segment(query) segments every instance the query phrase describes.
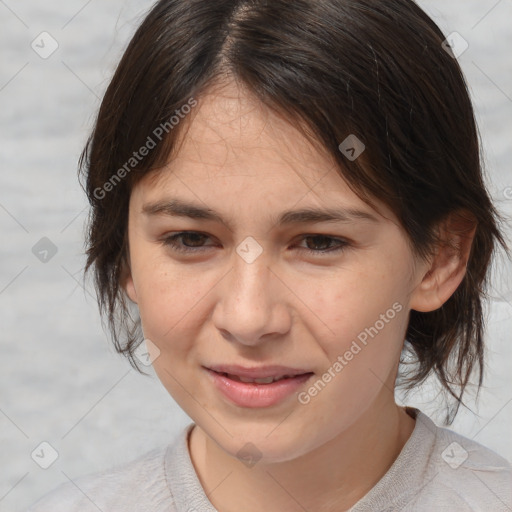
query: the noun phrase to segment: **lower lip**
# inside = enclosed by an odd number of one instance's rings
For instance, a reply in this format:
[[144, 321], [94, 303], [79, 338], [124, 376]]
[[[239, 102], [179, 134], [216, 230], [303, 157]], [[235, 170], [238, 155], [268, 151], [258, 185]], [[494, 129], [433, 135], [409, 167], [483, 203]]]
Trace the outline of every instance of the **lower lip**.
[[213, 380], [215, 386], [221, 391], [224, 396], [237, 405], [242, 407], [255, 408], [268, 407], [277, 404], [297, 391], [313, 374], [311, 373], [301, 375], [291, 378], [284, 379], [268, 384], [246, 383], [233, 380], [208, 368], [207, 371]]

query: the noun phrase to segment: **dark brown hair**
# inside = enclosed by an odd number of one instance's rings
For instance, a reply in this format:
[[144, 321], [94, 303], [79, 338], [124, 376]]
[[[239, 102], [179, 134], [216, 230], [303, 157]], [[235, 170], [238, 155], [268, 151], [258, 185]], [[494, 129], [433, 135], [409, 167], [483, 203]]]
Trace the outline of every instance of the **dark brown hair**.
[[[437, 26], [412, 0], [160, 0], [155, 4], [131, 40], [106, 91], [93, 130], [79, 163], [91, 207], [88, 232], [86, 273], [93, 267], [100, 311], [107, 318], [115, 346], [138, 369], [133, 351], [143, 339], [139, 320], [119, 283], [126, 266], [128, 207], [132, 187], [147, 173], [164, 165], [188, 119], [172, 124], [173, 116], [183, 118], [184, 106], [223, 79], [234, 78], [268, 107], [303, 128], [305, 134], [339, 163], [339, 172], [353, 190], [370, 205], [376, 197], [393, 211], [406, 231], [412, 249], [421, 257], [427, 257], [436, 243], [436, 226], [452, 212], [466, 212], [478, 224], [465, 276], [459, 287], [441, 308], [428, 313], [411, 311], [403, 353], [413, 354], [416, 364], [403, 383], [410, 390], [434, 371], [443, 387], [455, 398], [454, 417], [473, 371], [478, 370], [478, 388], [482, 385], [484, 353], [484, 320], [482, 307], [489, 266], [497, 242], [508, 249], [498, 227], [499, 218], [483, 183], [478, 133], [466, 84], [457, 60], [441, 46], [445, 37]], [[351, 161], [337, 147], [349, 134], [354, 134], [367, 146], [362, 158]], [[139, 148], [152, 146], [142, 158]]]

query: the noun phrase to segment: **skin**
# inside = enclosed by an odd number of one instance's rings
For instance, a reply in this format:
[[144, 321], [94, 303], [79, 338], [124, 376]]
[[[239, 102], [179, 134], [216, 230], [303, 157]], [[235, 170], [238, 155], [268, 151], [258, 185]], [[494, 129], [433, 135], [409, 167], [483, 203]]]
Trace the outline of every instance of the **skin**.
[[[122, 284], [129, 298], [138, 304], [144, 333], [161, 351], [152, 365], [166, 389], [196, 424], [189, 438], [189, 449], [196, 472], [213, 505], [221, 512], [300, 511], [345, 511], [367, 493], [391, 466], [414, 429], [415, 421], [394, 399], [394, 384], [410, 310], [431, 311], [443, 305], [463, 279], [472, 237], [458, 238], [460, 252], [441, 248], [427, 260], [419, 260], [411, 251], [405, 232], [392, 212], [379, 203], [379, 210], [373, 210], [350, 190], [327, 155], [312, 146], [295, 127], [273, 114], [233, 81], [202, 96], [190, 117], [181, 144], [164, 169], [142, 179], [132, 190], [129, 212], [129, 264]], [[250, 409], [233, 405], [215, 389], [202, 366], [225, 363], [252, 366], [275, 364], [308, 369], [320, 377], [361, 333], [397, 302], [403, 307], [307, 406], [299, 403], [295, 394], [273, 407]], [[282, 211], [306, 207], [356, 208], [377, 216], [377, 222], [359, 219], [348, 222], [327, 222], [277, 226], [274, 220]], [[229, 222], [230, 228], [214, 221], [142, 213], [144, 205], [173, 197], [212, 209]], [[165, 237], [191, 229], [208, 237], [178, 239], [176, 243], [205, 249], [183, 254], [164, 243]], [[247, 236], [253, 237], [264, 251], [250, 265], [235, 251]], [[262, 457], [250, 468], [238, 459], [237, 452], [249, 442], [256, 446]], [[322, 254], [317, 251], [338, 246], [336, 242], [304, 235], [326, 235], [349, 243], [340, 251]]]

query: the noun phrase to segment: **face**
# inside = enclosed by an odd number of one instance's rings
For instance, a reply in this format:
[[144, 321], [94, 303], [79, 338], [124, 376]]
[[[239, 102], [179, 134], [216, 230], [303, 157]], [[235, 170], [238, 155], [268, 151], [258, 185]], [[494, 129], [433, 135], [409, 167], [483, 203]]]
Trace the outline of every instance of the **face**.
[[[379, 204], [376, 212], [352, 193], [328, 156], [313, 148], [295, 128], [264, 108], [244, 92], [232, 85], [200, 99], [178, 152], [158, 174], [146, 176], [132, 191], [129, 212], [130, 274], [123, 285], [130, 298], [138, 304], [145, 337], [157, 346], [160, 353], [153, 364], [157, 375], [178, 404], [211, 439], [233, 456], [248, 442], [253, 443], [267, 461], [289, 461], [343, 434], [369, 407], [384, 409], [394, 406], [393, 386], [411, 305], [416, 265], [403, 230], [392, 213]], [[249, 369], [279, 365], [308, 375], [269, 385], [234, 382], [207, 369], [217, 365], [238, 365]], [[328, 220], [319, 215], [289, 214], [298, 210], [339, 212], [339, 219]], [[196, 216], [182, 206], [194, 205]]]

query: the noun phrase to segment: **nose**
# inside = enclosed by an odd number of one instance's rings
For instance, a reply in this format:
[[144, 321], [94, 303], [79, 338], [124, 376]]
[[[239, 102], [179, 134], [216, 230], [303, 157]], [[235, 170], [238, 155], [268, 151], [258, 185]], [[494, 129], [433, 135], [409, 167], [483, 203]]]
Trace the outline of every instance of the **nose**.
[[263, 254], [250, 264], [236, 254], [234, 266], [222, 281], [218, 289], [219, 294], [213, 316], [213, 323], [227, 340], [249, 346], [258, 345], [266, 341], [273, 340], [286, 334], [291, 326], [291, 315], [285, 297], [289, 295], [289, 291], [279, 278], [278, 272]]

